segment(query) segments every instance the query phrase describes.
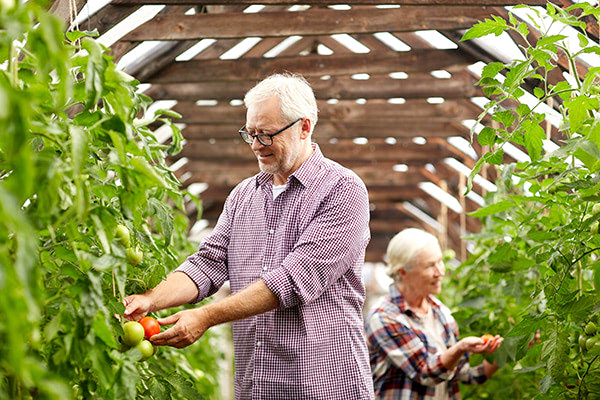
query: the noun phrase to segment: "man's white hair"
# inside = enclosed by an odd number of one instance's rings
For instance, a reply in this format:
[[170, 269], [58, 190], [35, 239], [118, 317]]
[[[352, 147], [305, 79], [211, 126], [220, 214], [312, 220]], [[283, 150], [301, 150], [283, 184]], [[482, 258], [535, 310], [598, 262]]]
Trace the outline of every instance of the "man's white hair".
[[308, 118], [311, 122], [311, 135], [318, 118], [318, 109], [314, 93], [312, 89], [304, 77], [300, 75], [288, 73], [282, 74], [274, 74], [264, 79], [246, 93], [244, 103], [247, 109], [251, 105], [255, 105], [263, 102], [275, 95], [279, 100], [282, 122], [289, 123], [299, 118]]
[[397, 269], [402, 268], [406, 271], [410, 271], [413, 267], [413, 263], [417, 255], [424, 249], [433, 246], [439, 247], [439, 243], [437, 238], [431, 234], [420, 229], [414, 228], [407, 228], [395, 235], [389, 242], [386, 253], [386, 259], [388, 266], [388, 275], [393, 278], [395, 282], [399, 282], [401, 279]]

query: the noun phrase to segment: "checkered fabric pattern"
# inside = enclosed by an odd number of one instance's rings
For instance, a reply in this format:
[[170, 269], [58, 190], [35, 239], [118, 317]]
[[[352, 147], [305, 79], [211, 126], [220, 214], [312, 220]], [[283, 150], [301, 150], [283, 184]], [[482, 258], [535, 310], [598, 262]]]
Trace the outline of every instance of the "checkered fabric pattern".
[[[411, 400], [432, 398], [435, 393], [435, 385], [447, 380], [448, 399], [453, 400], [460, 399], [458, 381], [474, 385], [487, 381], [482, 364], [476, 367], [470, 367], [468, 361], [468, 353], [463, 356], [454, 370], [447, 370], [441, 362], [441, 352], [435, 348], [433, 341], [423, 329], [423, 325], [418, 315], [410, 310], [396, 285], [391, 285], [389, 294], [381, 298], [377, 304], [368, 313], [366, 319], [366, 328], [375, 392], [377, 399], [392, 399]], [[448, 349], [457, 342], [459, 335], [458, 326], [449, 309], [433, 296], [428, 297], [435, 318], [443, 328], [442, 338]]]
[[286, 190], [273, 201], [271, 175], [262, 172], [245, 180], [232, 191], [212, 234], [203, 241], [198, 250], [177, 269], [186, 273], [197, 284], [199, 291], [198, 301], [214, 293], [227, 279], [234, 293], [261, 279], [279, 297], [280, 307], [269, 312], [233, 323], [235, 366], [235, 399], [338, 399], [343, 400], [370, 399], [374, 397], [362, 316], [361, 312], [365, 296], [362, 269], [366, 247], [370, 239], [368, 194], [363, 183], [356, 174], [323, 156], [317, 145], [313, 144], [314, 152], [288, 180]]

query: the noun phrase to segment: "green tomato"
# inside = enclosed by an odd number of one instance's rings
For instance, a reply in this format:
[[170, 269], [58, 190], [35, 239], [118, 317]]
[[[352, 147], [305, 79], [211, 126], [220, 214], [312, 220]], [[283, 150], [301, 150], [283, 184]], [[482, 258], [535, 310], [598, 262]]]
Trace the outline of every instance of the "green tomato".
[[589, 336], [594, 336], [597, 330], [596, 326], [593, 321], [592, 323], [591, 320], [585, 327], [585, 333]]
[[581, 350], [586, 350], [586, 342], [587, 338], [583, 334], [579, 336], [578, 343]]
[[595, 234], [597, 234], [599, 231], [599, 221], [595, 221], [591, 223], [589, 229], [590, 233]]
[[597, 341], [596, 337], [591, 337], [586, 340], [586, 350], [588, 351], [592, 350], [597, 343]]
[[600, 213], [600, 203], [596, 203], [592, 208], [591, 212], [594, 214]]
[[127, 345], [132, 347], [138, 345], [144, 338], [144, 334], [145, 334], [143, 326], [139, 323], [135, 321], [129, 321], [124, 324], [123, 328], [124, 334], [123, 338], [123, 342]]
[[130, 233], [127, 227], [123, 225], [119, 224], [116, 229], [115, 236], [116, 240], [123, 246], [127, 248], [130, 247]]
[[126, 258], [128, 263], [132, 265], [136, 265], [140, 263], [143, 257], [143, 252], [136, 245], [136, 248], [134, 249], [130, 247], [127, 249]]
[[154, 353], [154, 347], [150, 341], [146, 340], [143, 340], [134, 347], [139, 350], [141, 352], [142, 356], [141, 361], [144, 361], [151, 357]]

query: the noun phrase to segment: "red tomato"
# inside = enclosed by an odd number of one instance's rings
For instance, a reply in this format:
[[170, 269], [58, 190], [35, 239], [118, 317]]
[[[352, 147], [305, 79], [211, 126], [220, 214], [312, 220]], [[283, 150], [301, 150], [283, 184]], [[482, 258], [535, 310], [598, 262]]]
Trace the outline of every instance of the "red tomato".
[[160, 326], [158, 322], [155, 318], [148, 316], [141, 318], [138, 322], [143, 326], [145, 334], [145, 338], [148, 339], [152, 336], [156, 334], [160, 333]]
[[481, 338], [484, 342], [484, 344], [485, 344], [489, 343], [487, 342], [494, 339], [494, 336], [490, 334], [485, 334], [481, 336]]

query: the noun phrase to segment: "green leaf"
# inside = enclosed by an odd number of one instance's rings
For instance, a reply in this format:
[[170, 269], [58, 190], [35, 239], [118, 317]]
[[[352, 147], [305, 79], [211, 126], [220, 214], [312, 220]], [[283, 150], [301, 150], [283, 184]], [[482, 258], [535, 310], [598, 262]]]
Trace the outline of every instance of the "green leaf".
[[81, 38], [85, 36], [96, 37], [100, 36], [98, 32], [95, 28], [93, 31], [71, 31], [66, 33], [66, 36], [69, 41], [74, 42]]
[[487, 64], [482, 70], [481, 78], [495, 78], [497, 74], [505, 68], [504, 64], [500, 62], [494, 62]]
[[113, 331], [110, 328], [107, 323], [105, 315], [99, 311], [94, 319], [92, 324], [92, 328], [96, 336], [100, 338], [105, 344], [112, 348], [117, 348], [118, 345], [115, 339]]
[[166, 377], [166, 379], [170, 385], [172, 385], [185, 399], [189, 399], [204, 400], [203, 396], [195, 390], [192, 384], [181, 376], [176, 374], [171, 374]]
[[546, 139], [546, 134], [544, 130], [541, 126], [530, 120], [523, 123], [524, 135], [524, 142], [529, 154], [530, 158], [534, 161], [539, 160], [543, 146], [543, 140]]
[[539, 329], [540, 325], [540, 321], [536, 318], [528, 317], [530, 316], [525, 316], [522, 321], [516, 324], [505, 336], [509, 337], [528, 336], [532, 335], [535, 331]]
[[474, 217], [481, 218], [487, 216], [496, 214], [510, 209], [515, 206], [514, 202], [508, 200], [505, 200], [483, 207], [482, 207], [475, 211], [466, 214]]
[[168, 186], [162, 177], [157, 172], [155, 167], [149, 164], [145, 158], [138, 156], [129, 159], [129, 164], [133, 169], [135, 171], [140, 173], [148, 178], [153, 182], [161, 187], [168, 187]]
[[560, 381], [564, 376], [565, 367], [568, 360], [569, 349], [568, 336], [565, 331], [559, 331], [557, 327], [552, 333], [546, 346], [550, 347], [550, 356], [548, 359], [548, 370], [550, 375], [554, 381]]
[[535, 87], [534, 90], [534, 95], [539, 99], [543, 98], [545, 95], [545, 94], [544, 90], [538, 87]]
[[484, 127], [477, 136], [479, 144], [483, 146], [487, 145], [492, 146], [496, 141], [496, 135], [494, 129], [493, 129], [489, 127]]
[[505, 20], [500, 17], [492, 15], [492, 19], [486, 19], [482, 22], [479, 22], [476, 24], [465, 33], [461, 39], [461, 41], [470, 40], [468, 39], [479, 38], [491, 34], [498, 36], [506, 30], [508, 26]]
[[502, 149], [498, 149], [492, 153], [488, 153], [484, 155], [483, 159], [487, 162], [491, 164], [497, 165], [501, 165], [503, 161], [503, 158], [504, 152]]
[[170, 208], [165, 204], [154, 198], [150, 198], [149, 201], [149, 205], [150, 207], [158, 218], [160, 227], [166, 241], [165, 245], [168, 246], [170, 243], [173, 230], [173, 216]]

